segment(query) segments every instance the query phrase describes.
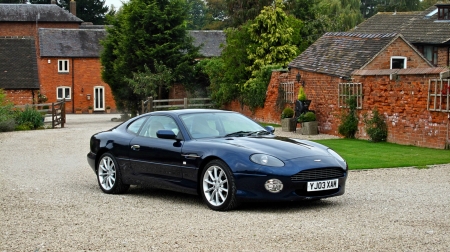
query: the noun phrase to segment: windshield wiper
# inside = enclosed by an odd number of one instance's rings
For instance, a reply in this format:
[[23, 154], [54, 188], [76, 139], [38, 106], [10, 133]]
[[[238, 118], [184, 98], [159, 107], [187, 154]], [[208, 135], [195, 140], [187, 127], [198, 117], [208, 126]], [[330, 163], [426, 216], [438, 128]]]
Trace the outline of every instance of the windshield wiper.
[[225, 135], [225, 137], [236, 136], [248, 136], [246, 135], [253, 133], [250, 131], [238, 131], [236, 132], [235, 132]]
[[271, 133], [265, 130], [258, 130], [260, 131], [255, 131], [248, 134], [249, 135], [266, 135], [271, 134]]
[[267, 135], [271, 133], [265, 130], [260, 130], [258, 131], [241, 131], [235, 132], [225, 135], [225, 137], [235, 136], [240, 137], [244, 136], [259, 135]]

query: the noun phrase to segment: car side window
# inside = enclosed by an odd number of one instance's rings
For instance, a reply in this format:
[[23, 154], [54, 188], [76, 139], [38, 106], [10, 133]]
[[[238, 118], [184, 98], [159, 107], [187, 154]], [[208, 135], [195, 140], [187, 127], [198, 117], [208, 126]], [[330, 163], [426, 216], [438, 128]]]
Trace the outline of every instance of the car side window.
[[177, 135], [179, 131], [179, 129], [173, 118], [166, 116], [150, 116], [149, 120], [144, 124], [140, 132], [139, 131], [139, 136], [155, 138], [157, 138], [157, 134], [156, 134], [158, 130], [171, 130], [173, 131], [175, 135]]
[[143, 124], [148, 118], [149, 117], [143, 117], [134, 121], [130, 124], [128, 125], [127, 130], [130, 133], [137, 134], [139, 130]]

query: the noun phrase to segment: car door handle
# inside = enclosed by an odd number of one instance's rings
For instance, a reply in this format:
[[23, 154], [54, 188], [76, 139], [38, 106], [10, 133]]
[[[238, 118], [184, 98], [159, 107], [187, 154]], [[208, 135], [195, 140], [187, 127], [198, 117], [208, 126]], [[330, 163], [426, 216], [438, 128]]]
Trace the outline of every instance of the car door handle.
[[139, 151], [140, 147], [139, 145], [132, 145], [131, 148], [132, 150]]
[[182, 154], [183, 157], [188, 158], [198, 158], [201, 157], [196, 154]]

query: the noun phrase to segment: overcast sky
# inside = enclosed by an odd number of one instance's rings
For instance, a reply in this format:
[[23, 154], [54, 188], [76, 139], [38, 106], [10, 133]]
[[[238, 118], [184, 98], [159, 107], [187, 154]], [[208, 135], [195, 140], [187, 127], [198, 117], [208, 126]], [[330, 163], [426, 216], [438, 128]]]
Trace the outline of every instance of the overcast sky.
[[115, 5], [114, 6], [117, 11], [122, 5], [122, 3], [120, 2], [125, 1], [123, 2], [128, 2], [128, 0], [105, 0], [107, 6], [110, 7], [111, 5]]

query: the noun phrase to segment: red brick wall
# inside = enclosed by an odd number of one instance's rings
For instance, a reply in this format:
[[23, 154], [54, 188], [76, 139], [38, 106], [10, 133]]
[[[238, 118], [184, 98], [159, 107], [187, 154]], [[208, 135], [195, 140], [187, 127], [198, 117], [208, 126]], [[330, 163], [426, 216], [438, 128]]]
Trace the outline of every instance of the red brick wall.
[[37, 95], [37, 90], [4, 90], [6, 95], [6, 99], [11, 102], [15, 105], [19, 105], [32, 104], [33, 102], [33, 97], [34, 99]]
[[446, 67], [449, 66], [449, 47], [439, 47], [438, 50], [438, 66]]
[[[105, 107], [110, 106], [113, 113], [116, 109], [115, 102], [111, 90], [109, 86], [101, 80], [101, 66], [99, 58], [83, 58], [79, 59], [63, 58], [41, 58], [38, 60], [39, 70], [39, 76], [41, 87], [41, 93], [46, 95], [48, 98], [48, 102], [55, 102], [57, 99], [57, 87], [64, 86], [70, 87], [72, 90], [72, 99], [66, 103], [66, 113], [74, 113], [76, 108], [81, 108], [84, 112], [88, 112], [88, 106], [94, 106], [94, 86], [103, 86], [105, 94]], [[58, 73], [58, 59], [69, 59], [69, 73]], [[88, 100], [88, 95], [90, 95], [90, 100]]]
[[363, 113], [370, 113], [376, 106], [381, 116], [385, 117], [388, 127], [388, 141], [401, 144], [412, 145], [435, 148], [444, 148], [447, 140], [449, 120], [446, 113], [429, 111], [427, 110], [428, 94], [428, 79], [440, 78], [438, 75], [401, 75], [399, 81], [391, 81], [388, 76], [368, 76], [356, 78], [355, 81], [363, 83], [364, 100], [363, 101], [363, 109], [358, 111], [360, 122], [357, 137], [364, 139], [369, 139], [364, 129], [363, 118]]
[[[391, 81], [388, 76], [356, 76], [353, 82], [361, 82], [363, 86], [363, 109], [358, 110], [359, 125], [356, 137], [362, 139], [369, 139], [364, 129], [363, 116], [366, 112], [370, 114], [375, 106], [388, 124], [388, 142], [434, 148], [444, 148], [447, 140], [449, 120], [446, 113], [427, 111], [428, 80], [439, 77], [435, 75], [400, 75], [400, 81]], [[343, 82], [340, 78], [322, 74], [300, 71], [302, 78], [305, 82], [305, 91], [308, 97], [312, 102], [310, 108], [316, 112], [320, 133], [325, 134], [338, 135], [338, 128], [342, 111], [338, 106], [338, 83]], [[242, 107], [236, 100], [223, 108], [240, 112], [258, 121], [276, 123], [280, 124], [280, 117], [281, 111], [276, 108], [276, 101], [278, 93], [278, 84], [287, 80], [294, 80], [297, 70], [292, 70], [289, 74], [278, 72], [274, 72], [267, 91], [267, 96], [264, 108], [259, 108], [253, 114], [246, 106]], [[299, 86], [296, 82], [296, 94]]]

